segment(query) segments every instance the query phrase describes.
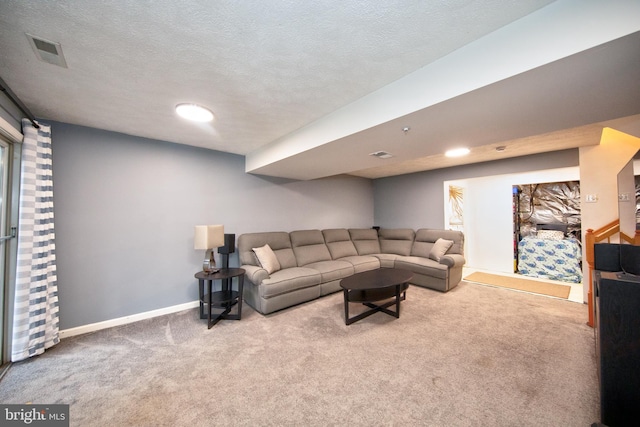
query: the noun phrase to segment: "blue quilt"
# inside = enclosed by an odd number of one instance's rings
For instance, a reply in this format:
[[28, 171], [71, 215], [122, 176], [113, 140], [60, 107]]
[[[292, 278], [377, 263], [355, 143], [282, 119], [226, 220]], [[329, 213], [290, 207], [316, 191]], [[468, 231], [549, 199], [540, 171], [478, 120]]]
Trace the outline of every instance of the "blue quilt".
[[555, 240], [526, 237], [518, 243], [518, 273], [528, 276], [577, 283], [582, 282], [582, 270], [581, 266], [582, 250], [579, 242], [575, 239], [571, 239]]

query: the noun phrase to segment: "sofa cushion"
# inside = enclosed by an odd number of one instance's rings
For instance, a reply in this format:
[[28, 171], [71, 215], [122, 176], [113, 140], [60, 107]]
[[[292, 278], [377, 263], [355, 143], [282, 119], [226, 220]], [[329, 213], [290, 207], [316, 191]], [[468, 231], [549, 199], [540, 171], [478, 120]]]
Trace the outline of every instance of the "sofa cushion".
[[429, 253], [429, 258], [439, 262], [442, 257], [446, 254], [453, 244], [453, 241], [439, 238], [434, 244]]
[[400, 256], [396, 254], [375, 254], [375, 257], [379, 259], [380, 264], [381, 268], [394, 268], [395, 266], [395, 260]]
[[448, 271], [448, 267], [435, 261], [434, 260], [420, 257], [408, 256], [400, 256], [395, 261], [395, 268], [404, 269], [411, 271], [415, 273], [425, 275], [442, 279], [446, 279]]
[[369, 255], [381, 253], [377, 229], [349, 229], [348, 231], [351, 239], [357, 251], [357, 255]]
[[268, 244], [265, 244], [264, 246], [257, 248], [253, 248], [253, 250], [262, 268], [263, 268], [270, 274], [281, 269], [280, 265], [278, 260], [275, 254]]
[[304, 268], [307, 268], [317, 270], [321, 275], [321, 282], [325, 283], [344, 278], [354, 274], [354, 268], [352, 264], [345, 261], [332, 260], [328, 261], [321, 261], [305, 265]]
[[291, 267], [273, 273], [269, 278], [264, 279], [259, 287], [260, 296], [267, 298], [305, 288], [321, 284], [321, 275], [319, 271], [313, 269], [302, 267]]
[[411, 229], [382, 229], [378, 230], [381, 252], [381, 253], [388, 254], [394, 254], [406, 256], [410, 255], [414, 240], [415, 232]]
[[328, 261], [332, 259], [329, 251], [325, 243], [323, 233], [319, 230], [300, 230], [289, 233], [293, 250], [298, 266], [304, 266], [315, 262]]
[[350, 256], [354, 256], [358, 255], [357, 251], [350, 237], [348, 230], [344, 229], [330, 229], [326, 230], [322, 230], [323, 235], [331, 256], [333, 260]]
[[374, 256], [363, 256], [357, 255], [355, 256], [350, 256], [338, 259], [341, 261], [345, 261], [351, 263], [353, 266], [355, 273], [377, 269], [381, 267], [380, 259]]
[[259, 266], [261, 265], [252, 248], [262, 247], [267, 243], [275, 254], [282, 269], [298, 266], [292, 248], [289, 233], [285, 232], [261, 232], [259, 233], [252, 233], [240, 235], [238, 239], [238, 248], [240, 265], [252, 265]]

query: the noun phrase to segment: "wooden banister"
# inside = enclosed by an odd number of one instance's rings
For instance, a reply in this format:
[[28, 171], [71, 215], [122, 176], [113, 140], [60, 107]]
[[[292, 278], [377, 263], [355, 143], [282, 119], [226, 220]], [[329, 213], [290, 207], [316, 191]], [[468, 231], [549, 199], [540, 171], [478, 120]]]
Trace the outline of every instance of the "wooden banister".
[[599, 242], [606, 240], [609, 244], [611, 237], [619, 232], [619, 220], [616, 220], [596, 230], [588, 229], [585, 236], [585, 242], [586, 258], [589, 268], [588, 281], [589, 279], [588, 304], [589, 315], [587, 325], [594, 328], [594, 313], [593, 306], [594, 302], [593, 297], [593, 282], [594, 258], [594, 245]]
[[633, 237], [629, 236], [623, 232], [620, 232], [620, 237], [621, 241], [625, 241], [630, 244], [633, 245], [640, 245], [640, 230], [636, 230], [636, 231]]

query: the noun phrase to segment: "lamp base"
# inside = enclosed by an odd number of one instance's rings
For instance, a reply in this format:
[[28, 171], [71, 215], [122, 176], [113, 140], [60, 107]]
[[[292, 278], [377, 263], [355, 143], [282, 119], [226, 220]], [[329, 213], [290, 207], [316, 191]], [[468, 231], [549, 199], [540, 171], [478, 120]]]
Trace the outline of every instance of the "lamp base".
[[206, 253], [205, 259], [203, 261], [203, 272], [207, 273], [208, 274], [212, 274], [216, 273], [220, 271], [220, 268], [217, 268], [216, 265], [213, 250], [209, 249]]

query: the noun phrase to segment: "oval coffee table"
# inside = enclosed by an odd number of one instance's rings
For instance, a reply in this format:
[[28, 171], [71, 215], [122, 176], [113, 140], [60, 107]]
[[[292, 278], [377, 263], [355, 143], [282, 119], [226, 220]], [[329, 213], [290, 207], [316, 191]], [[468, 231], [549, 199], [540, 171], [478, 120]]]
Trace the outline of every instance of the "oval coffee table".
[[[355, 275], [341, 280], [340, 285], [343, 289], [344, 296], [345, 316], [345, 323], [348, 325], [367, 317], [377, 312], [382, 312], [395, 317], [399, 319], [400, 313], [400, 302], [406, 298], [406, 291], [413, 276], [412, 272], [406, 270], [390, 268], [381, 268], [379, 269], [353, 274]], [[349, 303], [361, 303], [371, 309], [353, 317], [349, 318]], [[394, 299], [378, 305], [372, 303], [385, 300], [392, 298]], [[396, 304], [395, 312], [386, 308]]]

